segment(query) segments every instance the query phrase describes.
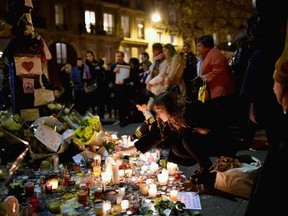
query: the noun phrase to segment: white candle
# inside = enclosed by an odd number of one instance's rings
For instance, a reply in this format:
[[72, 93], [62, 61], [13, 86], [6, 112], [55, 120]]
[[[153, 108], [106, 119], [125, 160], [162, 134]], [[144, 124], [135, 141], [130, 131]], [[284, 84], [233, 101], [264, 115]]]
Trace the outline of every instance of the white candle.
[[107, 172], [102, 172], [101, 174], [102, 182], [105, 183], [109, 183], [111, 181], [112, 173], [109, 171], [105, 171]]
[[107, 200], [104, 202], [104, 206], [103, 207], [105, 212], [109, 212], [111, 209], [111, 201]]
[[157, 188], [149, 187], [148, 192], [148, 196], [152, 198], [156, 197], [157, 193]]
[[159, 166], [156, 162], [152, 162], [150, 166], [151, 173], [152, 172], [154, 173], [158, 171], [159, 167]]
[[129, 200], [122, 200], [121, 203], [121, 207], [123, 211], [127, 211], [125, 210], [128, 209], [129, 207]]
[[121, 169], [117, 172], [119, 173], [119, 177], [124, 177], [125, 173], [123, 169]]
[[178, 167], [177, 164], [170, 162], [167, 163], [167, 168], [169, 175], [174, 175], [177, 170]]
[[157, 177], [159, 184], [159, 185], [163, 185], [161, 186], [166, 185], [167, 185], [168, 181], [168, 175], [165, 173], [160, 173], [162, 174], [158, 174]]

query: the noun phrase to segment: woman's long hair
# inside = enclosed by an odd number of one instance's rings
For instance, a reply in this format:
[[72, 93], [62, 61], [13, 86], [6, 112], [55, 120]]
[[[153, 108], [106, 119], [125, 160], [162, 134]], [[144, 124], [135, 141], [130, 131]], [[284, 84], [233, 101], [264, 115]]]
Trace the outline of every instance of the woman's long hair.
[[[186, 111], [186, 101], [185, 97], [183, 97], [174, 93], [170, 92], [164, 92], [155, 97], [153, 104], [154, 105], [154, 109], [157, 109], [157, 107], [164, 109], [165, 109], [168, 114], [168, 124], [171, 129], [176, 131], [181, 132], [188, 128], [189, 128], [184, 119], [184, 115]], [[158, 127], [160, 128], [161, 134], [162, 135], [166, 123], [164, 122], [157, 116], [156, 118], [157, 120]]]

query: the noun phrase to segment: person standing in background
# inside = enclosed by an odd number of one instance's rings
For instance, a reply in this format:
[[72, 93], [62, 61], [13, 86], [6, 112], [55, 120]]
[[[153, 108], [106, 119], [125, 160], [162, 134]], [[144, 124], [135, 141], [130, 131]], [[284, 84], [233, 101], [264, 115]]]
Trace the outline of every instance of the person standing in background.
[[72, 102], [73, 102], [72, 87], [72, 82], [70, 80], [70, 75], [72, 68], [71, 64], [67, 63], [61, 68], [60, 77], [62, 83], [62, 87], [64, 88], [63, 98], [65, 103]]
[[104, 97], [103, 89], [103, 85], [105, 85], [105, 72], [103, 67], [103, 63], [98, 59], [97, 58], [95, 52], [92, 50], [87, 50], [86, 53], [86, 59], [84, 63], [84, 69], [83, 73], [84, 87], [88, 104], [87, 103], [87, 108], [93, 115], [97, 114], [102, 119], [104, 119], [104, 115], [105, 111], [104, 102], [103, 95]]
[[184, 40], [183, 52], [183, 56], [185, 63], [185, 67], [183, 73], [183, 79], [185, 83], [186, 87], [187, 97], [189, 97], [192, 99], [197, 99], [198, 95], [193, 94], [193, 84], [192, 80], [197, 77], [197, 70], [196, 66], [197, 62], [197, 58], [195, 54], [192, 51], [191, 46], [192, 42], [191, 39], [187, 38], [188, 39]]
[[150, 58], [148, 53], [146, 52], [142, 52], [140, 56], [141, 56], [140, 59], [141, 61], [140, 65], [140, 69], [143, 70], [143, 64], [144, 64], [149, 68], [151, 65], [152, 64], [150, 60], [148, 59]]
[[83, 76], [83, 59], [81, 58], [77, 58], [77, 62], [76, 66], [73, 67], [71, 72], [70, 75], [70, 79], [73, 83], [74, 97], [74, 109], [82, 115], [84, 115], [86, 110], [85, 99], [85, 94]]
[[234, 112], [233, 105], [235, 104], [234, 100], [236, 100], [235, 91], [236, 93], [236, 86], [231, 72], [229, 68], [228, 61], [225, 55], [218, 49], [215, 46], [213, 37], [210, 35], [205, 35], [198, 38], [197, 49], [203, 60], [201, 66], [201, 75], [202, 80], [206, 80], [210, 99], [209, 99], [208, 103], [211, 103], [216, 106], [222, 109], [223, 112], [226, 119], [222, 119], [230, 123], [234, 120], [235, 116], [233, 112]]
[[116, 104], [118, 111], [119, 119], [120, 123], [120, 127], [124, 127], [128, 125], [130, 120], [130, 109], [126, 109], [128, 108], [130, 104], [129, 97], [129, 89], [127, 85], [125, 85], [124, 81], [116, 82], [116, 74], [120, 72], [120, 67], [116, 67], [119, 65], [130, 66], [129, 64], [124, 61], [124, 53], [121, 51], [117, 51], [116, 54], [116, 61], [110, 68], [110, 74], [112, 74], [113, 75], [112, 82], [114, 86], [115, 92], [115, 96]]

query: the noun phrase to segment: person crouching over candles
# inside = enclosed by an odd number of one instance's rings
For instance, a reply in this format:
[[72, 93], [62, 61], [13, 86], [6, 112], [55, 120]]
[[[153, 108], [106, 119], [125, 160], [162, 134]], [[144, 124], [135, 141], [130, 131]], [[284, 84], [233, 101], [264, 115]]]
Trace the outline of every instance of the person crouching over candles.
[[[235, 156], [237, 150], [236, 139], [231, 132], [225, 122], [223, 114], [217, 107], [208, 103], [203, 103], [197, 100], [192, 101], [182, 96], [177, 95], [171, 92], [164, 92], [154, 98], [153, 106], [153, 110], [156, 114], [156, 121], [150, 127], [149, 131], [141, 136], [130, 148], [118, 147], [114, 148], [119, 154], [132, 153], [137, 151], [144, 153], [153, 148], [165, 148], [169, 149], [167, 161], [186, 166], [192, 166], [198, 163], [199, 167], [190, 178], [192, 182], [204, 184], [214, 184], [215, 178], [215, 173], [210, 173], [209, 169], [212, 164], [210, 156]], [[147, 111], [144, 112], [147, 116]]]

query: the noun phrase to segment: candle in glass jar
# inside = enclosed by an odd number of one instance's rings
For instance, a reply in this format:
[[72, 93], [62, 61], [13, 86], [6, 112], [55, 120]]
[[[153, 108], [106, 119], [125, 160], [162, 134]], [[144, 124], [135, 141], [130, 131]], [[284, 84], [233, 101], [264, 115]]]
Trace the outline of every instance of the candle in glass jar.
[[101, 175], [101, 166], [94, 166], [93, 169], [93, 173], [95, 177], [100, 177]]
[[176, 189], [172, 189], [170, 192], [170, 200], [173, 201], [177, 201], [177, 199], [178, 191]]
[[157, 188], [156, 184], [150, 184], [149, 187], [148, 192], [148, 196], [153, 198], [156, 197], [157, 193]]
[[122, 200], [121, 203], [121, 207], [123, 211], [127, 211], [125, 210], [128, 209], [129, 207], [129, 200]]
[[166, 173], [160, 173], [162, 174], [158, 174], [157, 177], [159, 184], [159, 185], [164, 186], [162, 185], [167, 185], [168, 181], [168, 175], [164, 174]]
[[25, 195], [28, 197], [32, 196], [34, 193], [34, 183], [32, 182], [26, 182], [24, 186], [25, 190]]
[[112, 177], [112, 173], [109, 171], [105, 171], [107, 172], [102, 172], [101, 174], [102, 182], [107, 184], [110, 183]]
[[52, 192], [52, 186], [48, 181], [45, 186], [45, 190], [46, 194], [51, 194]]

